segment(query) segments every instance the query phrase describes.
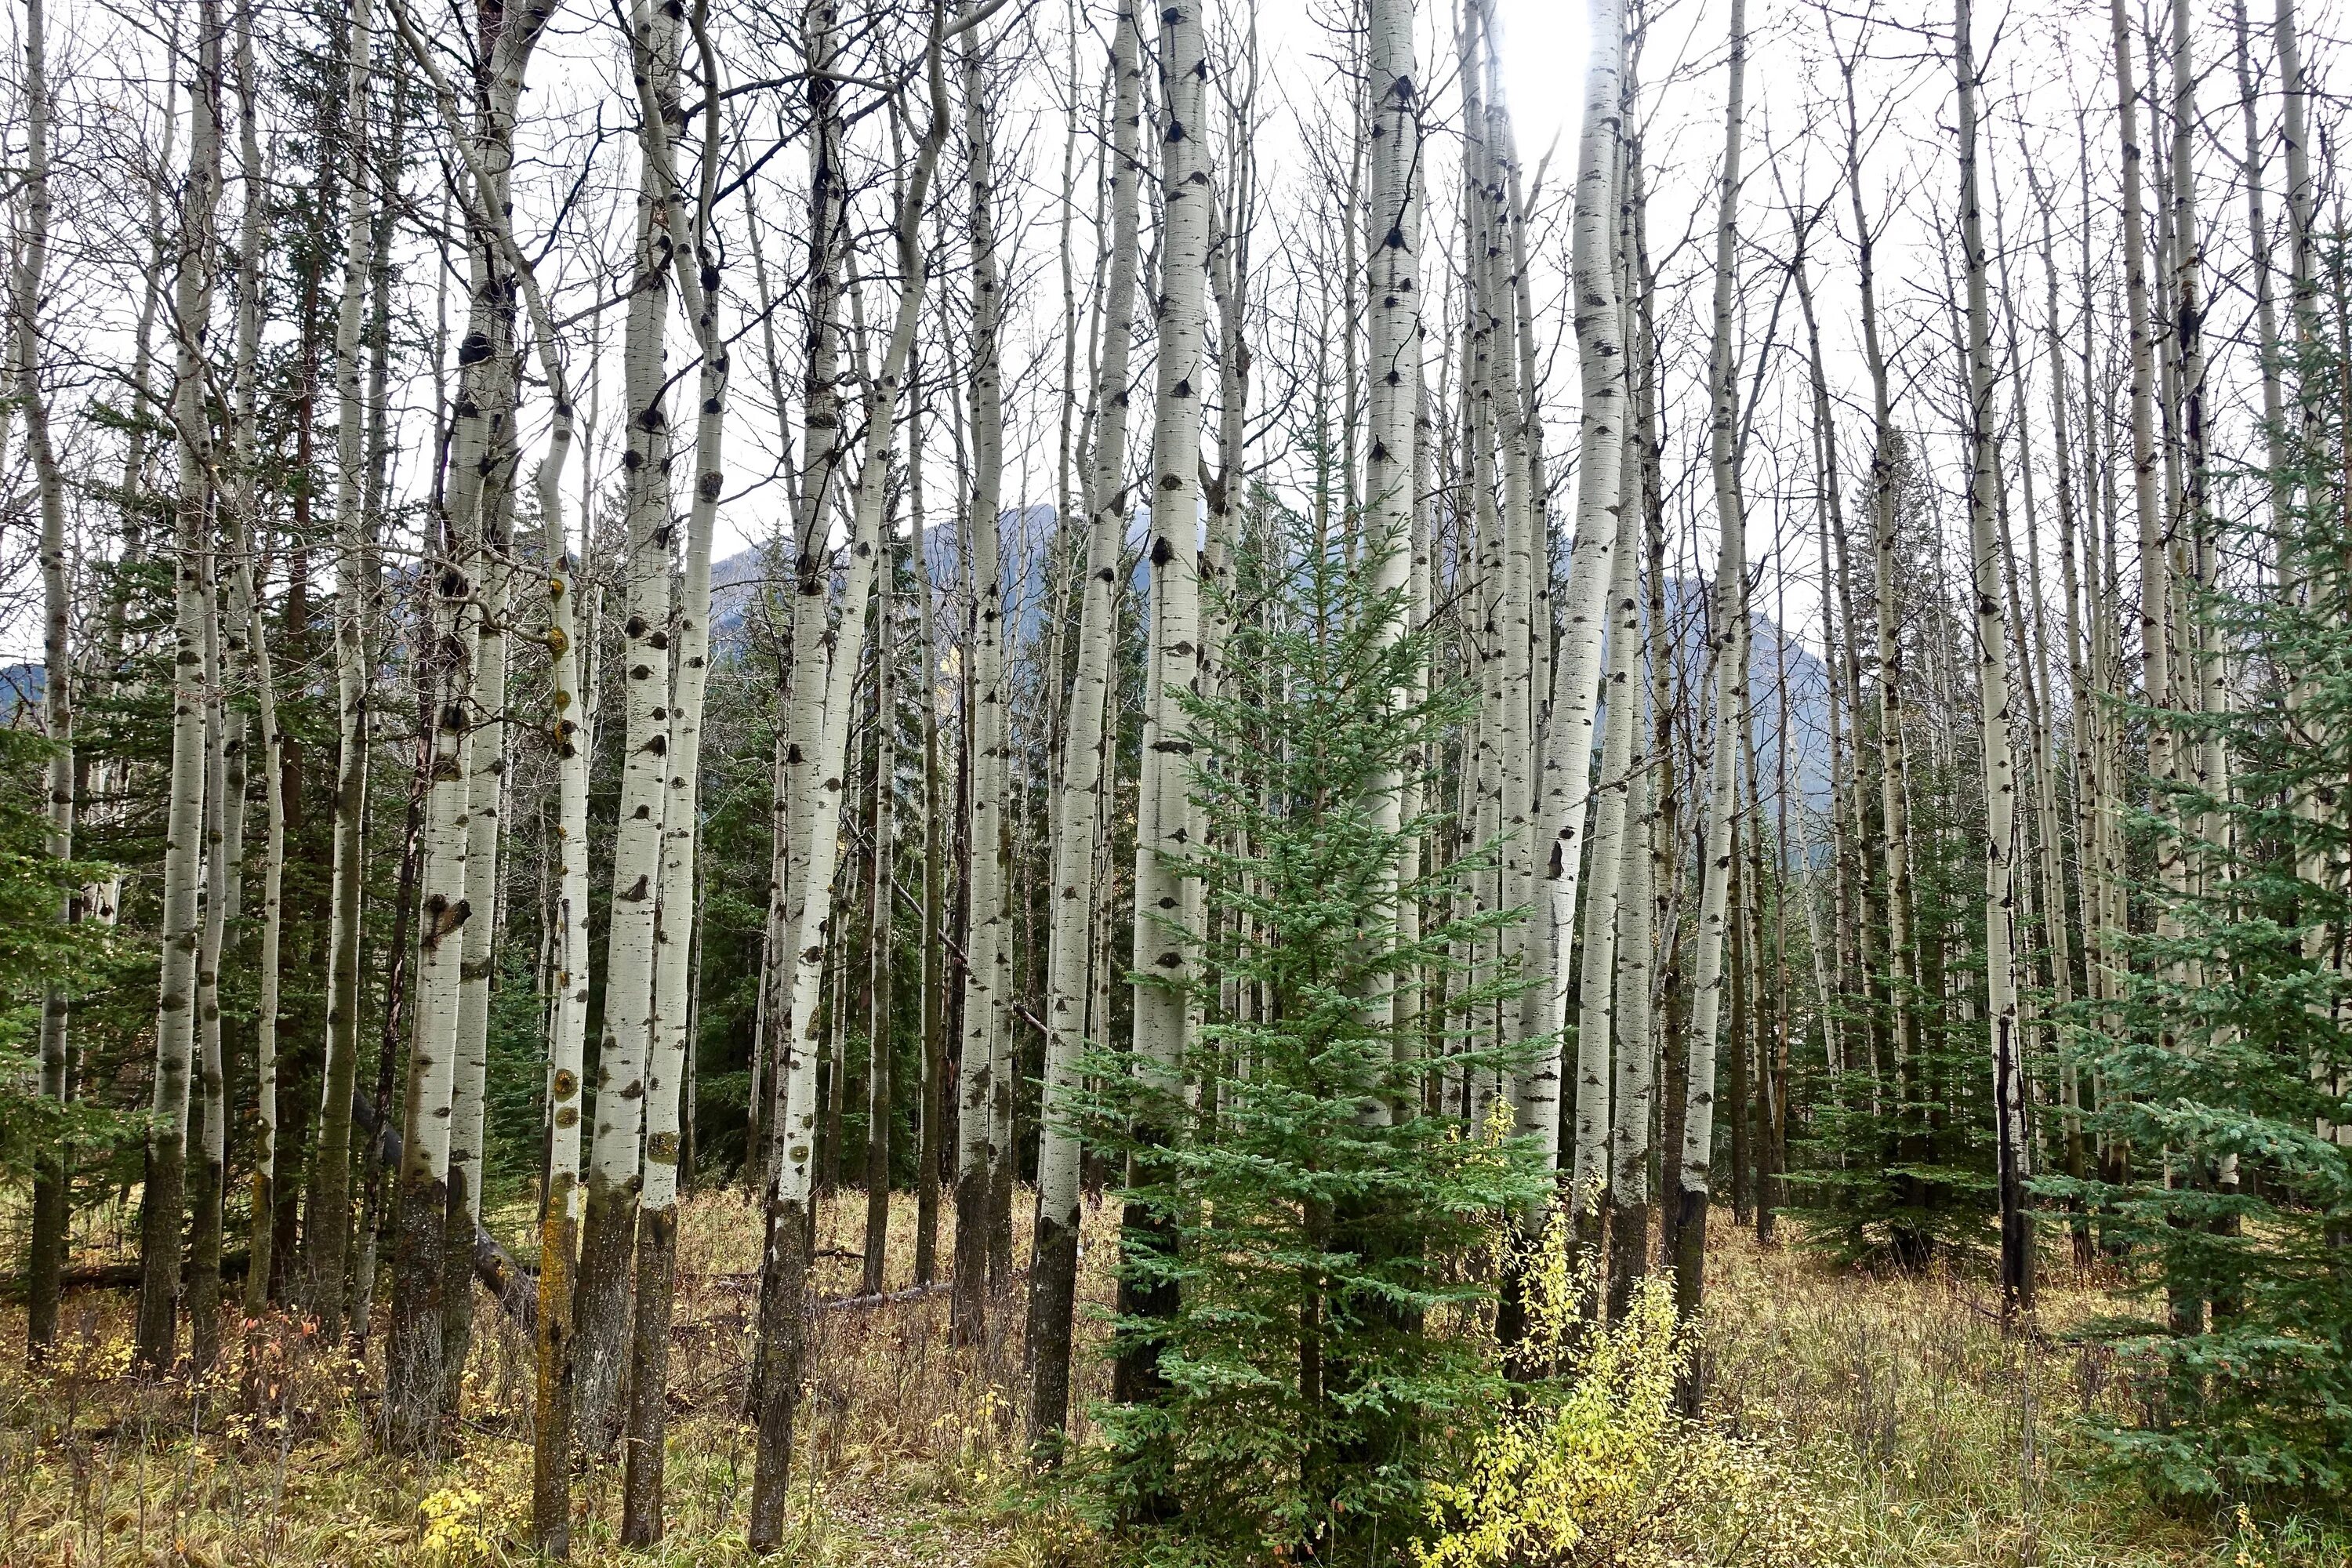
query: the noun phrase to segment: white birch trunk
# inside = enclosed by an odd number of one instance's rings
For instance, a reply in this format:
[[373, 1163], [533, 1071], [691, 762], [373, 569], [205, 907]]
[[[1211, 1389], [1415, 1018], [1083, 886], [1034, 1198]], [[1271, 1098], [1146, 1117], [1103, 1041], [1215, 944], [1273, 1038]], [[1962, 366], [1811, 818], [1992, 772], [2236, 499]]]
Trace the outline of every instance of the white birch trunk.
[[[1585, 821], [1591, 788], [1593, 731], [1611, 585], [1616, 576], [1628, 405], [1618, 248], [1617, 164], [1623, 109], [1622, 89], [1623, 17], [1622, 0], [1591, 0], [1588, 9], [1591, 45], [1580, 126], [1571, 263], [1581, 394], [1576, 532], [1569, 559], [1561, 644], [1554, 663], [1539, 817], [1548, 858], [1538, 874], [1546, 896], [1536, 918], [1546, 922], [1547, 970], [1538, 974], [1544, 1048], [1518, 1087], [1519, 1131], [1536, 1137], [1558, 1163], [1559, 1081], [1570, 963], [1585, 851]], [[1600, 1173], [1585, 1148], [1584, 1113], [1580, 1109], [1577, 1176], [1597, 1189], [1590, 1201], [1597, 1205]]]
[[346, 116], [350, 155], [345, 168], [344, 269], [335, 338], [337, 405], [335, 521], [337, 583], [333, 616], [338, 765], [333, 816], [320, 1133], [305, 1238], [306, 1291], [330, 1341], [341, 1321], [351, 1232], [351, 1108], [359, 1059], [361, 935], [370, 675], [366, 552], [370, 549], [361, 354], [367, 279], [373, 263], [373, 158], [369, 155], [374, 23], [373, 0], [352, 0], [347, 33]]
[[[1598, 1246], [1604, 1188], [1614, 1188], [1618, 1163], [1608, 1160], [1612, 1124], [1621, 1143], [1631, 1108], [1618, 1102], [1612, 1122], [1612, 1021], [1619, 993], [1616, 978], [1619, 932], [1624, 926], [1624, 900], [1634, 892], [1620, 886], [1630, 865], [1627, 835], [1635, 825], [1630, 797], [1640, 700], [1636, 680], [1642, 636], [1638, 561], [1641, 509], [1620, 504], [1611, 561], [1605, 716], [1600, 767], [1601, 786], [1589, 852], [1593, 864], [1584, 900], [1571, 1203], [1581, 1245]], [[1637, 1048], [1629, 1037], [1620, 1037], [1617, 1089], [1629, 1085], [1623, 1058]], [[1557, 1110], [1549, 1122], [1550, 1137], [1557, 1141]], [[1640, 1107], [1646, 1139], [1647, 1100]], [[1646, 884], [1646, 839], [1642, 849]], [[1547, 1129], [1528, 1128], [1540, 1139]]]
[[2000, 483], [1994, 426], [1994, 372], [1979, 185], [1978, 108], [1970, 0], [1958, 0], [1955, 13], [1961, 199], [1960, 229], [1966, 266], [1968, 375], [1971, 464], [1969, 491], [1978, 638], [1982, 781], [1987, 816], [1986, 872], [1984, 909], [1989, 1031], [1994, 1079], [2003, 1313], [2011, 1319], [2032, 1305], [2031, 1229], [2025, 1205], [2025, 1090], [2011, 928], [2016, 901], [2014, 824], [2016, 788], [2009, 728], [2008, 656], [1995, 488]]
[[[1610, 1311], [1621, 1319], [1634, 1284], [1648, 1272], [1649, 1163], [1658, 1050], [1652, 1020], [1653, 950], [1652, 854], [1648, 760], [1633, 757], [1625, 784], [1616, 921], [1615, 1018], [1617, 1043], [1610, 1161]], [[1637, 659], [1626, 681], [1612, 687], [1612, 700], [1639, 710], [1643, 685]], [[1620, 545], [1630, 557], [1633, 546]]]
[[[1199, 666], [1198, 560], [1206, 273], [1213, 195], [1208, 161], [1203, 21], [1196, 0], [1175, 0], [1160, 11], [1163, 229], [1150, 496], [1149, 646], [1153, 684], [1147, 693], [1139, 806], [1133, 933], [1135, 1070], [1156, 1098], [1178, 1093], [1189, 1047], [1193, 935], [1182, 928], [1188, 880], [1180, 863], [1195, 849], [1189, 784], [1190, 748], [1175, 691], [1194, 686]], [[1157, 1385], [1156, 1347], [1149, 1336], [1138, 1335], [1122, 1352], [1113, 1379], [1117, 1397], [1139, 1397]], [[1144, 1290], [1123, 1279], [1121, 1306], [1154, 1318], [1171, 1315], [1175, 1301], [1164, 1284]], [[1129, 1205], [1125, 1232], [1152, 1247], [1171, 1244], [1159, 1217]], [[1149, 1147], [1170, 1135], [1158, 1115], [1149, 1113], [1139, 1140]]]
[[967, 502], [971, 661], [969, 784], [966, 821], [970, 862], [965, 968], [962, 975], [961, 1060], [967, 1075], [965, 1142], [957, 1206], [959, 1270], [973, 1269], [963, 1295], [965, 1332], [975, 1333], [977, 1297], [1001, 1193], [1009, 1199], [1013, 1072], [1004, 1014], [1013, 976], [1004, 883], [1006, 747], [1009, 730], [1005, 694], [1000, 504], [1003, 424], [999, 330], [1003, 302], [996, 255], [993, 181], [983, 55], [980, 39], [967, 36], [961, 47], [971, 269], [971, 488]]
[[[23, 222], [11, 283], [12, 390], [22, 415], [37, 489], [44, 627], [42, 727], [53, 749], [48, 762], [45, 854], [59, 862], [71, 859], [76, 813], [71, 606], [64, 487], [49, 430], [47, 405], [40, 377], [42, 355], [38, 307], [46, 269], [52, 209], [48, 136], [51, 110], [46, 70], [45, 0], [27, 0], [24, 28], [26, 135]], [[34, 1186], [26, 1343], [31, 1360], [45, 1359], [54, 1342], [62, 1268], [68, 1247], [70, 1170], [61, 1148], [37, 1153]], [[64, 985], [52, 982], [44, 987], [38, 1055], [39, 1093], [60, 1107], [69, 1099], [68, 997]], [[59, 917], [68, 924], [80, 917], [75, 897], [62, 900]]]
[[793, 984], [783, 1026], [783, 1113], [778, 1130], [782, 1145], [768, 1202], [755, 1398], [759, 1434], [747, 1534], [753, 1551], [772, 1550], [783, 1530], [803, 1326], [816, 1126], [816, 1071], [821, 1047], [818, 1000], [827, 952], [825, 937], [839, 847], [839, 817], [867, 605], [879, 557], [889, 448], [901, 384], [926, 290], [927, 270], [919, 242], [920, 222], [946, 132], [947, 109], [940, 36], [934, 31], [927, 64], [931, 106], [930, 122], [898, 203], [895, 239], [901, 285], [892, 331], [881, 366], [866, 393], [864, 458], [856, 501], [841, 619], [824, 668], [823, 706], [811, 762], [816, 784], [805, 799], [809, 870], [801, 885]]
[[[1417, 627], [1414, 593], [1416, 493], [1422, 321], [1420, 83], [1414, 44], [1415, 5], [1412, 0], [1373, 0], [1370, 14], [1370, 91], [1367, 302], [1369, 393], [1365, 545], [1379, 563], [1374, 584], [1384, 615], [1383, 639], [1392, 641]], [[1407, 820], [1409, 781], [1402, 766], [1374, 784], [1375, 831], [1394, 835]], [[1418, 874], [1417, 844], [1402, 849], [1383, 901], [1396, 940], [1410, 940], [1419, 929], [1392, 890]], [[1381, 979], [1368, 1000], [1368, 1012], [1378, 1026], [1399, 1024], [1390, 981]], [[1386, 1121], [1391, 1095], [1376, 1084], [1365, 1101], [1367, 1117]], [[1225, 458], [1236, 483], [1241, 472], [1238, 452]], [[1412, 701], [1417, 693], [1400, 689], [1390, 700]]]
[[1709, 388], [1712, 404], [1711, 458], [1720, 540], [1714, 591], [1715, 728], [1709, 784], [1710, 795], [1696, 929], [1692, 1012], [1686, 1043], [1685, 1134], [1679, 1153], [1676, 1245], [1676, 1308], [1685, 1321], [1696, 1321], [1704, 1296], [1705, 1239], [1711, 1178], [1717, 1046], [1726, 981], [1724, 957], [1739, 742], [1747, 728], [1748, 617], [1743, 503], [1737, 464], [1738, 394], [1734, 308], [1747, 39], [1745, 0], [1733, 0], [1724, 163], [1718, 186]]
[[578, 1433], [583, 1446], [601, 1454], [612, 1442], [628, 1332], [630, 1269], [641, 1190], [640, 1149], [654, 1024], [656, 920], [672, 726], [669, 688], [673, 572], [665, 350], [677, 235], [667, 225], [668, 183], [660, 163], [667, 134], [652, 105], [674, 100], [679, 18], [637, 6], [632, 16], [635, 71], [652, 76], [641, 84], [635, 289], [626, 319], [624, 356], [628, 436], [626, 510], [628, 540], [625, 668], [626, 707], [619, 818], [615, 833], [595, 1127], [590, 1154], [575, 1350]]
[[705, 99], [698, 183], [690, 209], [680, 185], [671, 121], [677, 118], [677, 33], [648, 4], [633, 19], [633, 53], [661, 229], [688, 242], [673, 270], [699, 353], [692, 497], [688, 513], [684, 577], [674, 623], [675, 678], [668, 702], [669, 742], [661, 842], [646, 1095], [622, 1538], [630, 1546], [651, 1547], [662, 1539], [669, 1342], [675, 1279], [680, 1159], [693, 1107], [681, 1100], [691, 1082], [700, 737], [709, 668], [712, 545], [724, 476], [723, 439], [731, 357], [721, 314], [719, 258], [710, 231], [719, 164], [717, 58], [700, 18], [692, 24]]
[[[1097, 904], [1097, 826], [1106, 783], [1106, 709], [1112, 667], [1118, 571], [1125, 542], [1129, 363], [1137, 273], [1141, 87], [1139, 25], [1133, 4], [1122, 4], [1113, 26], [1110, 267], [1101, 307], [1102, 344], [1093, 395], [1097, 416], [1091, 468], [1083, 480], [1089, 517], [1074, 684], [1064, 734], [1055, 833], [1045, 1022], [1049, 1030], [1040, 1115], [1039, 1188], [1028, 1323], [1032, 1373], [1027, 1428], [1034, 1444], [1066, 1423], [1079, 1216], [1081, 1147], [1068, 1119], [1070, 1101], [1080, 1087], [1077, 1057], [1087, 1022], [1090, 946]], [[959, 1233], [959, 1279], [965, 1267]], [[1097, 1037], [1108, 1021], [1097, 1016]]]
[[155, 1078], [145, 1152], [136, 1364], [150, 1375], [166, 1372], [173, 1359], [181, 1267], [190, 1078], [195, 1042], [198, 915], [205, 765], [205, 628], [210, 482], [214, 461], [205, 395], [205, 339], [210, 325], [222, 155], [220, 124], [221, 27], [217, 0], [202, 0], [199, 9], [195, 81], [190, 95], [190, 164], [182, 216], [174, 297], [175, 367], [171, 407], [177, 432], [179, 491], [175, 515], [173, 726], [161, 912], [162, 933]]

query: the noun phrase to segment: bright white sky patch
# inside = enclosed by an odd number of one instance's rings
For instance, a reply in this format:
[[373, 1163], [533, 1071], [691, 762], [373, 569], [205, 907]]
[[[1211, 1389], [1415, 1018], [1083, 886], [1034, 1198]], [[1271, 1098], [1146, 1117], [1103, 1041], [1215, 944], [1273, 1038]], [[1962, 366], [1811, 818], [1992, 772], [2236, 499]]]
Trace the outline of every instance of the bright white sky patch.
[[1531, 167], [1558, 137], [1560, 150], [1553, 158], [1556, 168], [1565, 158], [1572, 171], [1573, 142], [1582, 93], [1588, 21], [1586, 7], [1576, 0], [1496, 0], [1505, 97], [1512, 112], [1522, 153]]

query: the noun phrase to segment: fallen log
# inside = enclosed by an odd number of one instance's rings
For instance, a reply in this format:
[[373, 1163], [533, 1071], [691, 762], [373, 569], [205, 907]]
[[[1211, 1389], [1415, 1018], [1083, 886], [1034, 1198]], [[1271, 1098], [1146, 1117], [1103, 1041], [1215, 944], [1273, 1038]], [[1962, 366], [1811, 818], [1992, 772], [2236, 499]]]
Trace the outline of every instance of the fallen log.
[[[537, 1273], [514, 1257], [477, 1220], [472, 1239], [472, 1266], [476, 1278], [511, 1319], [527, 1331], [536, 1324]], [[404, 1146], [400, 1132], [383, 1117], [366, 1092], [355, 1089], [352, 1099], [353, 1122], [370, 1136], [373, 1156], [383, 1170], [397, 1173]]]

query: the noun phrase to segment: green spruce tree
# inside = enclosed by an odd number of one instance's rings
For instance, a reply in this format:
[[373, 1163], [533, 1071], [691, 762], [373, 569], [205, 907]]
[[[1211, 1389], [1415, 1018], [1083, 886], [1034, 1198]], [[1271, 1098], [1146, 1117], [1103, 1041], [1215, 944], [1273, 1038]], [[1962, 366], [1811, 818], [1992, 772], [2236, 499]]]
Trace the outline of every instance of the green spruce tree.
[[[1118, 1322], [1119, 1334], [1150, 1333], [1165, 1393], [1097, 1412], [1109, 1444], [1087, 1474], [1089, 1499], [1155, 1562], [1262, 1563], [1276, 1550], [1320, 1562], [1374, 1562], [1412, 1535], [1423, 1489], [1458, 1432], [1507, 1392], [1484, 1322], [1493, 1292], [1471, 1261], [1498, 1244], [1500, 1216], [1548, 1193], [1550, 1180], [1517, 1140], [1436, 1110], [1435, 1083], [1514, 1065], [1490, 1030], [1499, 1005], [1521, 988], [1513, 973], [1465, 970], [1454, 957], [1524, 910], [1455, 918], [1457, 886], [1493, 858], [1494, 845], [1398, 885], [1393, 871], [1411, 836], [1431, 836], [1433, 818], [1382, 825], [1378, 792], [1441, 754], [1449, 731], [1475, 712], [1475, 693], [1452, 684], [1407, 699], [1431, 651], [1426, 628], [1397, 629], [1406, 605], [1378, 585], [1382, 549], [1349, 553], [1263, 499], [1225, 594], [1233, 626], [1220, 689], [1182, 700], [1205, 839], [1185, 868], [1202, 884], [1203, 931], [1179, 933], [1194, 947], [1207, 1009], [1196, 1055], [1177, 1086], [1130, 1071], [1124, 1055], [1095, 1047], [1086, 1071], [1104, 1087], [1082, 1107], [1085, 1137], [1117, 1155], [1138, 1146], [1137, 1125], [1157, 1128], [1144, 1183], [1126, 1194], [1173, 1244], [1129, 1252], [1133, 1286], [1175, 1283], [1175, 1318]], [[1413, 900], [1432, 916], [1409, 938], [1394, 921], [1399, 900]], [[1386, 993], [1393, 1023], [1366, 1002]], [[1221, 1011], [1216, 984], [1240, 1005]]]

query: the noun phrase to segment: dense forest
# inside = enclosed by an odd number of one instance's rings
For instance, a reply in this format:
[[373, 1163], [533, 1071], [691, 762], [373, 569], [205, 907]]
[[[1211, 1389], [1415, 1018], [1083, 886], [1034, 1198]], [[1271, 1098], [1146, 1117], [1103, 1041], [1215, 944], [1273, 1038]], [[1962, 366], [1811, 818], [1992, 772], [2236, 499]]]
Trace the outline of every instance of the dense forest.
[[15, 0], [0, 30], [6, 316], [0, 353], [0, 1563], [606, 1561], [1177, 1564], [2344, 1564], [2352, 1551], [2352, 296], [2334, 14], [2181, 0], [2007, 8], [1784, 0]]

